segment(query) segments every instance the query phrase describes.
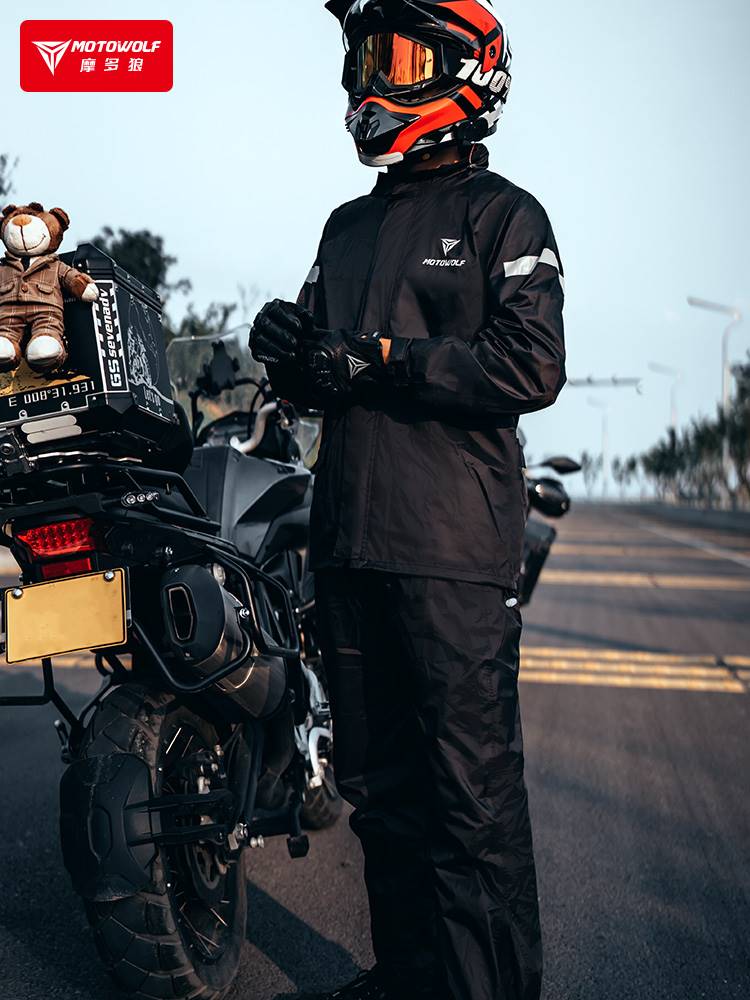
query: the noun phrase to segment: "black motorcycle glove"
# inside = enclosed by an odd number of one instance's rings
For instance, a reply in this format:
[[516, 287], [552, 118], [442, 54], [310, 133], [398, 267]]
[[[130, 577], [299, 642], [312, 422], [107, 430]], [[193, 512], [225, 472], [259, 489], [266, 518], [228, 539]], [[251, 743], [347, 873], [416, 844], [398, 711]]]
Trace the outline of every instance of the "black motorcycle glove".
[[312, 388], [324, 398], [339, 398], [349, 394], [358, 385], [373, 380], [388, 380], [391, 374], [383, 356], [381, 344], [382, 333], [356, 333], [315, 329], [303, 339], [306, 373]]
[[255, 360], [267, 365], [292, 365], [301, 371], [311, 391], [324, 399], [339, 398], [350, 393], [356, 383], [388, 378], [391, 374], [382, 354], [380, 333], [368, 334], [318, 329], [314, 325], [312, 313], [297, 304], [275, 299], [260, 310], [250, 330], [250, 349]]
[[313, 318], [310, 312], [297, 304], [276, 299], [265, 304], [256, 317], [250, 330], [249, 344], [253, 358], [257, 361], [266, 365], [298, 363], [302, 360], [302, 339], [313, 337]]

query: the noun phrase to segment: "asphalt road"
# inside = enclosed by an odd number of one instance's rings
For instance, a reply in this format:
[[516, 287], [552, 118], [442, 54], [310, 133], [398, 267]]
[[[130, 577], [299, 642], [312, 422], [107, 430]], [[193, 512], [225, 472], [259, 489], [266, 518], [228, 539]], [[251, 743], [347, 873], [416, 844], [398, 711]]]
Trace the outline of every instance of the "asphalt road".
[[[638, 508], [579, 506], [560, 527], [559, 543], [527, 618], [522, 691], [529, 785], [535, 830], [546, 946], [545, 1000], [748, 1000], [750, 988], [750, 531], [698, 521], [692, 524]], [[70, 888], [57, 843], [57, 782], [62, 769], [50, 709], [0, 710], [0, 999], [35, 1000], [58, 997], [98, 1000], [115, 995], [99, 966], [80, 906]], [[360, 882], [361, 854], [344, 821], [333, 830], [315, 836], [308, 860], [290, 862], [280, 841], [250, 855], [250, 917], [242, 973], [231, 999], [270, 1000], [344, 981], [370, 961], [366, 907]], [[94, 682], [87, 670], [61, 670], [62, 686], [79, 697]], [[27, 672], [5, 670], [0, 689], [7, 694], [35, 681]]]

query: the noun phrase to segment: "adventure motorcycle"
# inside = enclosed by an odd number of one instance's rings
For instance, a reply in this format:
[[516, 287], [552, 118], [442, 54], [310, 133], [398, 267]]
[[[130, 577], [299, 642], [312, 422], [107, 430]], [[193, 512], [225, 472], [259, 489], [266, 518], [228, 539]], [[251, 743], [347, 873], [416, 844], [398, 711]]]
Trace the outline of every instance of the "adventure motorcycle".
[[[287, 834], [290, 857], [304, 857], [310, 845], [302, 827], [323, 828], [335, 823], [343, 807], [331, 779], [332, 729], [314, 624], [312, 577], [306, 564], [312, 476], [300, 458], [299, 431], [313, 439], [317, 427], [299, 424], [291, 408], [274, 400], [265, 380], [245, 375], [224, 342], [174, 341], [168, 351], [171, 375], [192, 410], [192, 448], [184, 423], [172, 447], [138, 453], [144, 431], [112, 433], [103, 423], [109, 411], [91, 405], [0, 430], [0, 541], [9, 548], [21, 568], [20, 583], [4, 593], [4, 639], [9, 663], [41, 660], [45, 692], [39, 696], [1, 698], [1, 705], [54, 704], [63, 718], [56, 723], [67, 768], [61, 782], [61, 836], [65, 865], [85, 905], [98, 951], [120, 990], [133, 997], [219, 998], [235, 978], [247, 924], [245, 855], [273, 835]], [[54, 655], [81, 649], [93, 651], [102, 688], [79, 713], [71, 709], [54, 684]], [[99, 338], [110, 358], [129, 356], [127, 338], [139, 335], [138, 378], [153, 355], [145, 309], [131, 307], [142, 326], [124, 324], [125, 299], [107, 315], [106, 281], [99, 281], [105, 303], [92, 311], [108, 335], [121, 322], [125, 346], [118, 356]], [[89, 248], [89, 271], [100, 260]], [[22, 406], [39, 401], [18, 393]]]
[[[245, 852], [262, 847], [265, 837], [286, 834], [291, 857], [305, 856], [309, 843], [301, 827], [323, 828], [336, 822], [343, 807], [332, 780], [332, 729], [315, 623], [313, 580], [308, 565], [309, 517], [313, 477], [302, 458], [314, 452], [319, 424], [302, 420], [253, 372], [246, 352], [200, 338], [173, 341], [165, 358], [159, 299], [92, 245], [84, 244], [63, 259], [94, 276], [100, 292], [97, 303], [65, 302], [65, 324], [70, 350], [69, 369], [48, 380], [24, 373], [0, 381], [0, 543], [9, 548], [21, 569], [19, 584], [3, 593], [4, 646], [8, 663], [42, 662], [43, 694], [1, 697], [0, 706], [54, 704], [62, 717], [56, 724], [66, 765], [60, 791], [62, 853], [75, 889], [84, 900], [98, 950], [120, 989], [131, 996], [218, 999], [235, 978], [246, 927]], [[78, 713], [72, 710], [55, 686], [54, 657], [91, 650], [102, 688]], [[529, 596], [540, 569], [530, 554], [526, 561], [525, 593]], [[538, 480], [529, 496], [536, 506], [553, 491]], [[173, 399], [175, 391], [191, 412], [191, 427]]]

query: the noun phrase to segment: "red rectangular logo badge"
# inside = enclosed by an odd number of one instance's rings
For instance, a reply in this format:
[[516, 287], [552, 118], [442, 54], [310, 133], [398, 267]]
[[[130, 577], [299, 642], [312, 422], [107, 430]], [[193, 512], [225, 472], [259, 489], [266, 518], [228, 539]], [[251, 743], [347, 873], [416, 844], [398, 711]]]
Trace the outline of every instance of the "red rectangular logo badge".
[[29, 92], [163, 92], [171, 90], [173, 83], [173, 26], [169, 20], [26, 20], [20, 26], [20, 83], [23, 90]]

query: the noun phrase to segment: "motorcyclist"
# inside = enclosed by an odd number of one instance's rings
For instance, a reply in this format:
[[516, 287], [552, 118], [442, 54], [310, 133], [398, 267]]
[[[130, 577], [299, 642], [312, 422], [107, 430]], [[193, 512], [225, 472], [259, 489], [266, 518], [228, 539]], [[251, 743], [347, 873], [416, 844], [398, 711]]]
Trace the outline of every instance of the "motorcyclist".
[[525, 785], [517, 685], [521, 623], [516, 600], [525, 513], [524, 459], [516, 433], [519, 415], [551, 405], [564, 384], [563, 273], [547, 214], [532, 196], [487, 169], [488, 154], [478, 141], [493, 132], [509, 92], [511, 52], [506, 31], [487, 0], [331, 0], [327, 5], [342, 22], [347, 49], [344, 83], [351, 99], [347, 123], [363, 163], [384, 168], [372, 192], [333, 211], [298, 303], [275, 301], [263, 307], [250, 331], [253, 356], [265, 363], [275, 392], [299, 405], [324, 409], [324, 426], [314, 494], [311, 539], [321, 637], [334, 714], [336, 779], [341, 793], [355, 807], [350, 824], [363, 845], [376, 966], [330, 996], [350, 1000], [427, 997], [460, 1000], [535, 1000], [541, 991], [541, 945], [535, 870]]

